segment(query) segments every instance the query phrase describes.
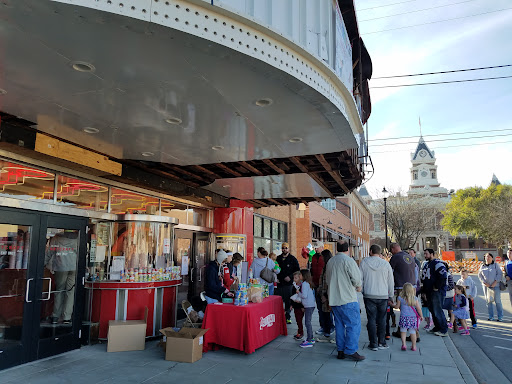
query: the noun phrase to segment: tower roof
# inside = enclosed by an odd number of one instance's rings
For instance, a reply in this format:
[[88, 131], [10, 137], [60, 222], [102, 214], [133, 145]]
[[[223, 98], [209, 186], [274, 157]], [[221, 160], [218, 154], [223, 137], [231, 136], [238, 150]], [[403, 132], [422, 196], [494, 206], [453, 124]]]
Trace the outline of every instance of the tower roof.
[[434, 160], [434, 152], [429, 149], [422, 136], [421, 136], [418, 143], [417, 147], [415, 151], [412, 155], [412, 159], [413, 161], [418, 159], [419, 154], [421, 150], [425, 150], [432, 160], [433, 158]]
[[500, 182], [494, 173], [493, 174], [491, 182], [491, 186], [493, 184], [497, 186], [502, 184]]
[[359, 191], [360, 196], [365, 197], [365, 196], [369, 196], [369, 194], [365, 186], [364, 185], [360, 187], [358, 193]]

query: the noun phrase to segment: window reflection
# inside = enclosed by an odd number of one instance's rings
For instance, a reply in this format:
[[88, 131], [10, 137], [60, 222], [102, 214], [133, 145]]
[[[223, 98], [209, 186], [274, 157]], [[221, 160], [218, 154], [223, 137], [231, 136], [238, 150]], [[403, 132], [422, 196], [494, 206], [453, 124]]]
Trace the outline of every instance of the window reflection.
[[45, 171], [39, 170], [9, 162], [0, 160], [0, 196], [14, 197], [19, 199], [28, 200], [35, 200], [43, 202], [53, 202], [53, 197], [55, 174]]
[[117, 214], [158, 214], [159, 199], [157, 198], [115, 188], [112, 188], [111, 203], [111, 212]]
[[108, 187], [66, 176], [58, 176], [57, 195], [57, 203], [77, 208], [89, 210], [102, 211], [107, 211], [108, 203]]

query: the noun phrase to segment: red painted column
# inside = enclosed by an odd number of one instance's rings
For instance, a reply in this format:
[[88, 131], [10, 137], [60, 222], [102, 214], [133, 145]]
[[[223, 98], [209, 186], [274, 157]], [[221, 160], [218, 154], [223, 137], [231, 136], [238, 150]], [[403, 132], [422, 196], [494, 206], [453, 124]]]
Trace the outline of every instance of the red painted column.
[[230, 208], [216, 208], [214, 212], [214, 233], [219, 234], [231, 234], [246, 235], [246, 258], [250, 265], [251, 264], [254, 256], [254, 250], [253, 219], [254, 209], [253, 205], [243, 201], [234, 199], [230, 201]]

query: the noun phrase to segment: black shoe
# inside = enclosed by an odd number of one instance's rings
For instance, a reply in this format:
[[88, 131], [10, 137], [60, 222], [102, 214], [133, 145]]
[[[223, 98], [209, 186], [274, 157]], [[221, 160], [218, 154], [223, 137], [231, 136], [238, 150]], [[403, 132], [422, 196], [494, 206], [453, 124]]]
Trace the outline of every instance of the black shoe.
[[360, 361], [365, 360], [365, 356], [360, 355], [356, 352], [353, 354], [349, 355], [345, 355], [345, 357], [351, 359], [355, 361]]
[[401, 334], [398, 330], [393, 332], [392, 331], [392, 336], [399, 338], [401, 338]]
[[51, 317], [51, 323], [54, 324], [58, 324], [58, 317]]
[[344, 351], [338, 351], [337, 358], [338, 359], [345, 359], [346, 356], [345, 355]]
[[[411, 341], [411, 340], [410, 336], [407, 336], [406, 339], [406, 341]], [[420, 337], [417, 337], [416, 342], [420, 342]]]
[[71, 320], [63, 320], [62, 324], [63, 323], [64, 325], [68, 325], [73, 323], [72, 322]]

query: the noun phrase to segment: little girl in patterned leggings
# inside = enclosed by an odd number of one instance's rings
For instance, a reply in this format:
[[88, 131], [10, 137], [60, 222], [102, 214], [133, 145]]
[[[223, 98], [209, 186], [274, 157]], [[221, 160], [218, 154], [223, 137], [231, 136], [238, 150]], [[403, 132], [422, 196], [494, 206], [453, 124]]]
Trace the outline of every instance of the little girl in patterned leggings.
[[416, 296], [416, 289], [409, 283], [405, 283], [396, 303], [393, 307], [400, 310], [399, 326], [401, 335], [402, 345], [401, 350], [406, 352], [407, 348], [406, 343], [407, 333], [409, 333], [412, 343], [411, 350], [416, 352], [416, 332], [423, 318], [421, 315], [421, 308]]

